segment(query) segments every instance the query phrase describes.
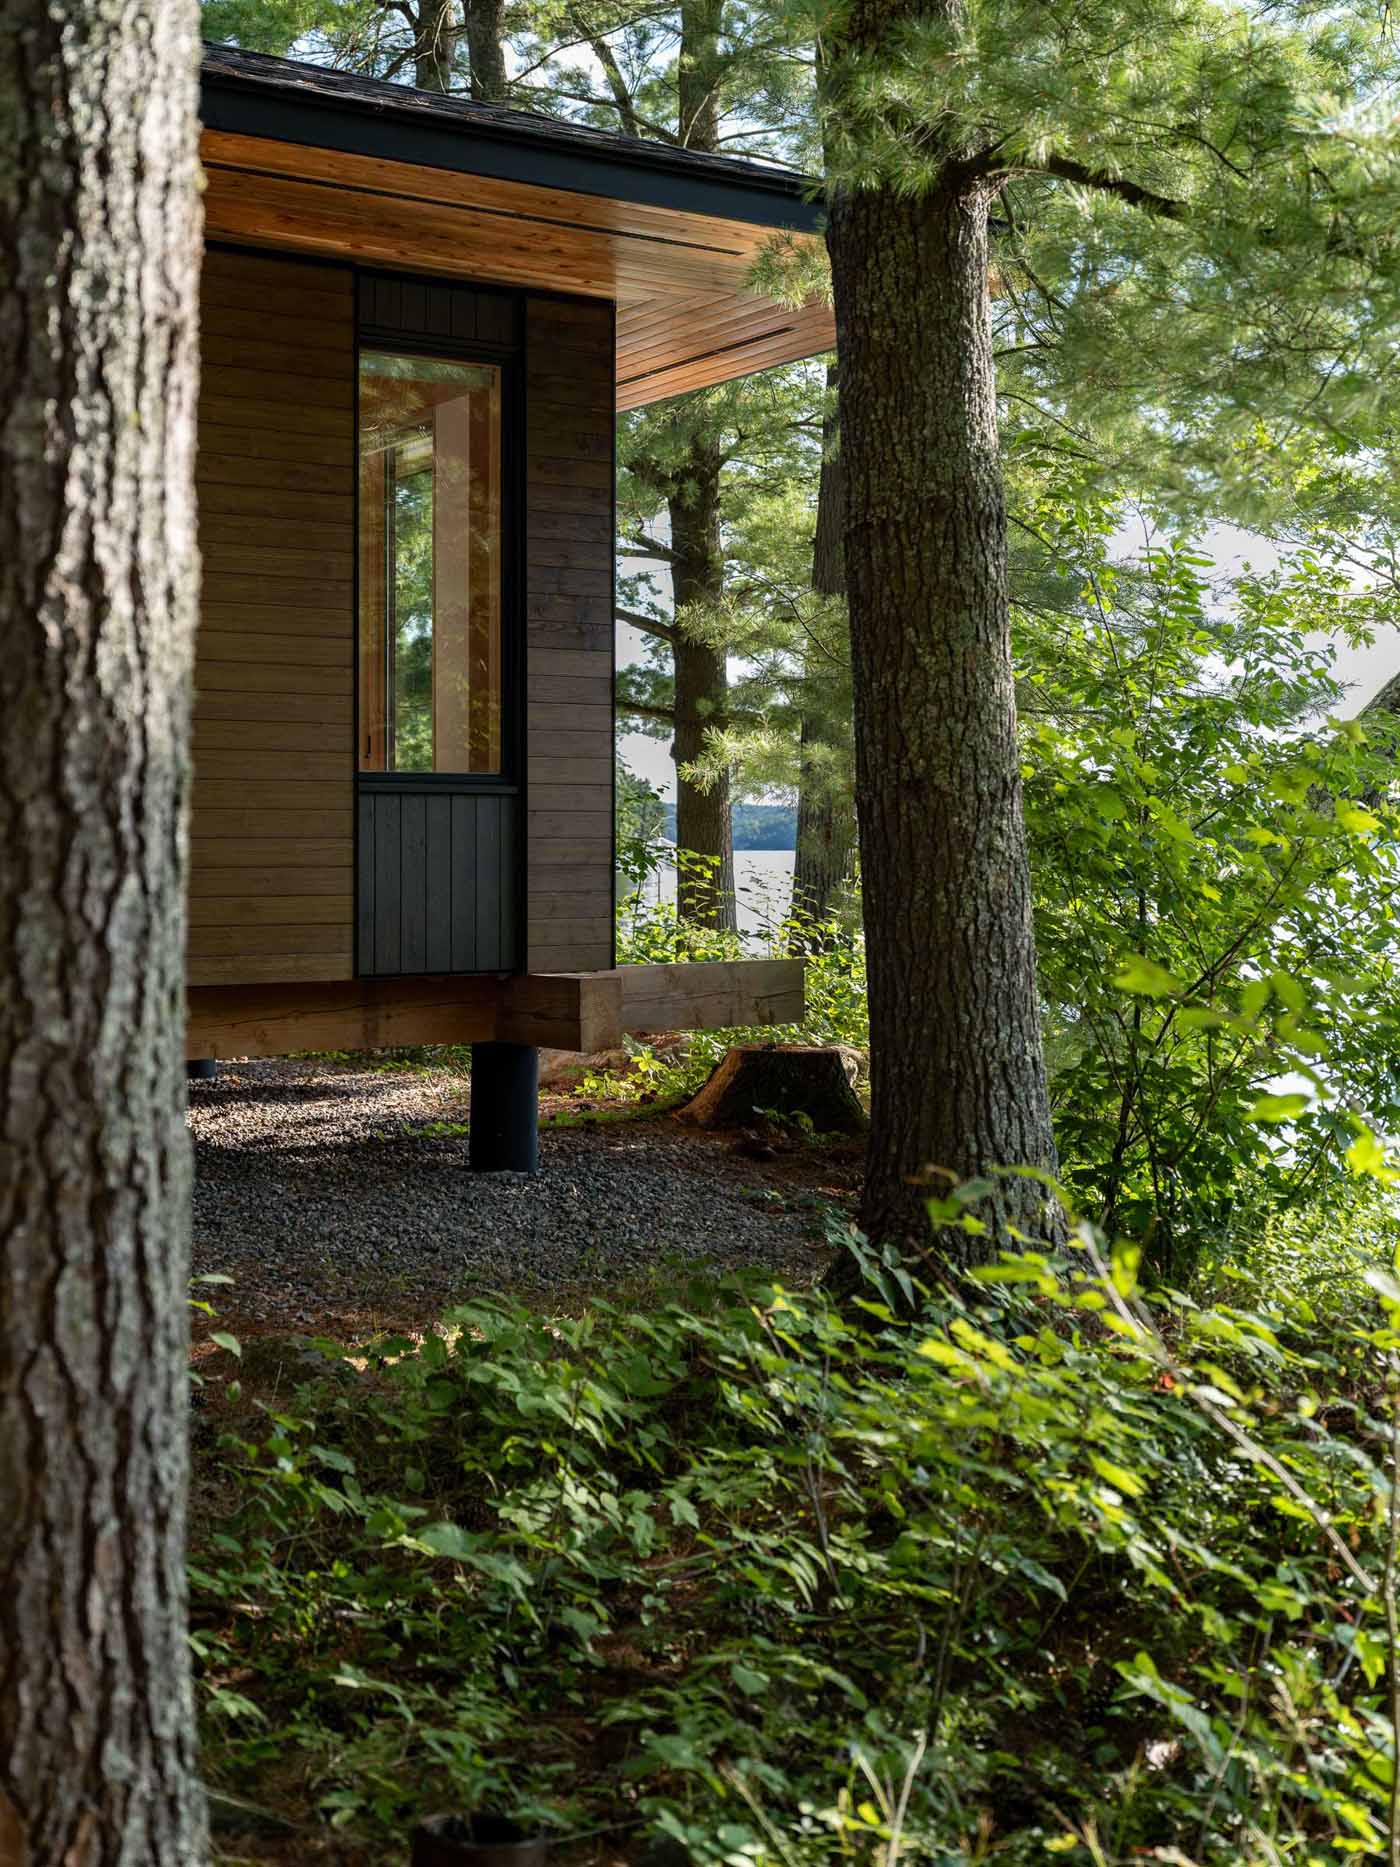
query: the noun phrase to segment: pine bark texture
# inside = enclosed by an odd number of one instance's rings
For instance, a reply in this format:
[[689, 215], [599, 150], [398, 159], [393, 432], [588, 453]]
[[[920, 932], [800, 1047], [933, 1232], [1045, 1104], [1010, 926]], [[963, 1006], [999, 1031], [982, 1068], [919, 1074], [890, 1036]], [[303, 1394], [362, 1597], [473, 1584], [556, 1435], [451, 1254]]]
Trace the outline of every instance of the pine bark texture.
[[456, 0], [421, 0], [414, 22], [414, 51], [415, 83], [417, 88], [447, 94], [452, 88], [458, 26], [456, 15]]
[[195, 0], [0, 0], [0, 719], [0, 1241], [0, 1860], [42, 1867], [178, 1867], [206, 1858], [185, 1635], [186, 1349], [189, 1158], [183, 1116], [183, 898], [189, 692], [197, 591], [193, 473], [199, 225], [196, 148], [198, 16]]
[[[874, 1240], [929, 1246], [925, 1196], [1002, 1167], [1055, 1165], [1044, 1065], [1014, 703], [1007, 592], [1007, 544], [987, 289], [989, 183], [950, 152], [933, 187], [913, 196], [887, 186], [831, 190], [828, 227], [840, 361], [840, 421], [846, 492], [845, 557], [852, 639], [858, 810], [870, 990], [872, 1131], [860, 1224]], [[1043, 1235], [1045, 1195], [1035, 1182], [1004, 1176], [979, 1211], [993, 1226], [985, 1241], [965, 1240], [964, 1257], [992, 1249], [1009, 1222]], [[891, 0], [856, 0], [848, 19], [847, 47], [889, 62], [900, 25], [931, 11]]]
[[681, 147], [713, 153], [720, 151], [721, 107], [721, 34], [725, 0], [683, 0], [680, 21], [680, 42], [677, 63], [678, 109], [678, 139]]
[[672, 750], [677, 767], [677, 849], [705, 859], [705, 867], [680, 867], [677, 880], [677, 908], [682, 919], [713, 929], [732, 931], [737, 925], [729, 780], [727, 773], [704, 789], [684, 776], [683, 768], [704, 755], [708, 733], [727, 724], [728, 690], [726, 652], [687, 632], [683, 616], [689, 605], [702, 609], [717, 604], [723, 593], [723, 548], [721, 528], [721, 481], [723, 458], [719, 443], [701, 431], [694, 438], [668, 492], [674, 603], [680, 621], [673, 645], [675, 730]]
[[501, 102], [507, 99], [509, 82], [504, 50], [505, 20], [505, 0], [464, 0], [470, 89], [470, 96], [476, 101]]
[[[845, 771], [849, 748], [835, 721], [815, 707], [804, 713], [800, 724], [799, 775], [793, 893], [793, 904], [816, 924], [827, 920], [840, 892], [851, 877], [856, 845], [855, 798], [832, 783], [832, 762]], [[843, 536], [844, 484], [838, 444], [839, 424], [834, 411], [825, 419], [814, 538], [812, 588], [820, 595], [842, 597], [846, 594]], [[824, 939], [815, 929], [799, 931], [799, 944], [811, 949]], [[836, 366], [828, 366], [828, 391], [838, 386]], [[808, 679], [815, 682], [823, 671], [809, 664]]]

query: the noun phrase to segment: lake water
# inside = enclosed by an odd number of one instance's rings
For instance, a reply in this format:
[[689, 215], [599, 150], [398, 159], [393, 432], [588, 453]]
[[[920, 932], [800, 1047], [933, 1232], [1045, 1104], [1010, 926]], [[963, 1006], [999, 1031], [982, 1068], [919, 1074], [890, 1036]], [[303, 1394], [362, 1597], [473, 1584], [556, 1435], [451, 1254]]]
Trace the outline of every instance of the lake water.
[[[795, 852], [791, 850], [739, 850], [734, 854], [739, 929], [746, 945], [758, 951], [765, 945], [765, 931], [782, 920], [787, 911], [791, 896]], [[648, 885], [649, 898], [668, 900], [675, 899], [675, 870], [668, 864]]]

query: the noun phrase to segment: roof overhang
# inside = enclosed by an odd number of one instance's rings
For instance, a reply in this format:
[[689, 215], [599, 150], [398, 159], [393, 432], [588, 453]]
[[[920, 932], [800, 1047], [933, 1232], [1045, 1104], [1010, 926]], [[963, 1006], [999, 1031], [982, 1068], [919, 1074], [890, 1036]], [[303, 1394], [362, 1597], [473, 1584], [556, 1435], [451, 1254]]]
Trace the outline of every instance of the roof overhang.
[[775, 234], [800, 243], [820, 239], [820, 208], [805, 177], [763, 164], [706, 155], [255, 54], [209, 47], [204, 60], [202, 94], [206, 227], [210, 237], [383, 266], [611, 299], [618, 307], [617, 404], [624, 409], [833, 348], [833, 315], [823, 302], [791, 310], [753, 293], [747, 283], [753, 263]]

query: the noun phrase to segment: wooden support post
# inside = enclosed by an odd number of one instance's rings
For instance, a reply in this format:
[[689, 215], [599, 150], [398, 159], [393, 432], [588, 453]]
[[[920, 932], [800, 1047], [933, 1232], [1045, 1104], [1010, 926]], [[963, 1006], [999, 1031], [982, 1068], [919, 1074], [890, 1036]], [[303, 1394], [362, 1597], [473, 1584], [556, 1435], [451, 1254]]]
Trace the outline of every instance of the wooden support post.
[[538, 1173], [538, 1109], [539, 1055], [535, 1046], [491, 1041], [472, 1045], [469, 1165], [473, 1172], [514, 1172], [532, 1174]]

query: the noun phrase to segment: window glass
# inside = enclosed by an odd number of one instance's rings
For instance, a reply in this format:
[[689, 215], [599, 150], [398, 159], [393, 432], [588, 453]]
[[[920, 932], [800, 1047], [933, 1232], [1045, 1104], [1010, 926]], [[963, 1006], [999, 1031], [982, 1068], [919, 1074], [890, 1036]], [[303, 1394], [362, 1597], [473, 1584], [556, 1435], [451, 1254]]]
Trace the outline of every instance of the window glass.
[[368, 351], [361, 353], [359, 392], [359, 631], [360, 769], [379, 772], [493, 774], [502, 770], [501, 663], [500, 371], [494, 366]]

